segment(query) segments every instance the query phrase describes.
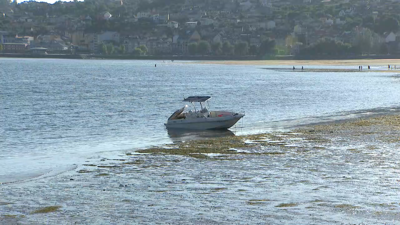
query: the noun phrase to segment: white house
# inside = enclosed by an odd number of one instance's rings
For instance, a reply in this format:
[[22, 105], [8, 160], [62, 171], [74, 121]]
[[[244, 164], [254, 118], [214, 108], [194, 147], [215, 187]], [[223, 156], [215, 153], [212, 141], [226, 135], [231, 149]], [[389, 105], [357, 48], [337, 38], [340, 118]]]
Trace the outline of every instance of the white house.
[[138, 12], [137, 15], [138, 20], [140, 18], [146, 18], [150, 17], [150, 13], [148, 12]]
[[222, 37], [221, 33], [219, 33], [215, 35], [212, 40], [213, 43], [222, 42]]
[[120, 35], [118, 32], [108, 31], [107, 31], [102, 33], [97, 36], [97, 39], [99, 43], [106, 42], [112, 42], [119, 43], [120, 41]]
[[179, 23], [175, 21], [168, 21], [167, 26], [168, 27], [176, 29], [179, 27]]
[[293, 32], [296, 34], [301, 34], [302, 33], [302, 29], [300, 25], [296, 25], [294, 28]]
[[189, 41], [200, 41], [201, 40], [201, 36], [198, 31], [194, 31], [191, 36], [190, 35]]
[[207, 26], [213, 24], [214, 24], [215, 21], [212, 19], [206, 18], [202, 18], [198, 21], [200, 21], [201, 25]]
[[272, 21], [268, 21], [266, 27], [268, 30], [273, 29], [276, 27], [276, 22], [271, 20]]
[[395, 34], [392, 32], [391, 32], [386, 36], [385, 41], [387, 43], [396, 41], [396, 34]]
[[172, 43], [174, 44], [178, 43], [178, 40], [180, 36], [178, 35], [174, 35], [172, 39]]
[[151, 17], [154, 22], [158, 22], [162, 20], [165, 20], [165, 16], [160, 16], [160, 14], [155, 14], [151, 15]]
[[195, 28], [197, 26], [197, 22], [186, 22], [185, 25], [190, 28]]
[[112, 16], [109, 12], [105, 12], [103, 15], [103, 19], [105, 20], [109, 20]]

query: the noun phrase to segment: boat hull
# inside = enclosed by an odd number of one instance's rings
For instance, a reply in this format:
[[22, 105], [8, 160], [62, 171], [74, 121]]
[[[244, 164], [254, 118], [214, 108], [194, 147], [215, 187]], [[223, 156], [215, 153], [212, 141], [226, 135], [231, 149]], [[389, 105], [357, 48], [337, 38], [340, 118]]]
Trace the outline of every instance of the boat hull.
[[166, 128], [173, 129], [180, 129], [201, 130], [226, 129], [227, 129], [231, 127], [237, 123], [244, 115], [242, 114], [237, 114], [237, 115], [218, 118], [201, 118], [186, 120], [187, 119], [175, 120], [170, 120], [165, 124]]

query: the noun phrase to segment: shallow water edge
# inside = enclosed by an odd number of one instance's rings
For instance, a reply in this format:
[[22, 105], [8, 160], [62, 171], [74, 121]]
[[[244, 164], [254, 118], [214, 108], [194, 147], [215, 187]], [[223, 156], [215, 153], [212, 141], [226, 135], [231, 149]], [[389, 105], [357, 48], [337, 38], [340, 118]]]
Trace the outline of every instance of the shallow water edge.
[[113, 158], [92, 159], [81, 165], [75, 170], [22, 183], [0, 185], [0, 223], [13, 224], [73, 223], [82, 224], [168, 223], [181, 224], [252, 224], [256, 223], [279, 224], [374, 224], [378, 223], [395, 224], [400, 220], [398, 196], [400, 167], [398, 163], [400, 157], [398, 153], [400, 136], [400, 114], [393, 114], [299, 127], [290, 131], [241, 136], [227, 136], [218, 138], [179, 142], [161, 147], [125, 152]]

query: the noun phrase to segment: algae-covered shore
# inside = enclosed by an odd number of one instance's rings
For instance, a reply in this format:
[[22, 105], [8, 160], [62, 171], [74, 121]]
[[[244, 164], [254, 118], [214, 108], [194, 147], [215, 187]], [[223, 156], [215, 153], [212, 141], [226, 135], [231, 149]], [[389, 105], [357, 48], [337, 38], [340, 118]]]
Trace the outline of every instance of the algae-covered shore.
[[242, 136], [233, 136], [181, 142], [154, 148], [124, 152], [112, 158], [90, 159], [75, 170], [54, 176], [41, 178], [25, 182], [0, 185], [0, 224], [168, 224], [361, 224], [395, 224], [400, 221], [398, 193], [400, 189], [399, 165], [400, 115], [383, 115], [373, 117], [300, 127], [291, 131]]

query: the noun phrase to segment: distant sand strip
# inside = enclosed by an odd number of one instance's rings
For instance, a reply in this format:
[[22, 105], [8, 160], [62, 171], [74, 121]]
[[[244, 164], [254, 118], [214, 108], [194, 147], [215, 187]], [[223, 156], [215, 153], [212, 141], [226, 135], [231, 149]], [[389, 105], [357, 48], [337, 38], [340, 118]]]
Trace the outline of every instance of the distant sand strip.
[[396, 66], [400, 70], [400, 59], [360, 59], [358, 60], [259, 60], [237, 61], [198, 61], [194, 63], [212, 64], [235, 65], [286, 65], [297, 66], [316, 65], [320, 65], [353, 66], [363, 66], [363, 69], [366, 69], [368, 65], [373, 66], [386, 66], [390, 65], [392, 67]]
[[396, 70], [381, 70], [372, 68], [370, 69], [365, 69], [363, 68], [362, 70], [356, 69], [352, 69], [332, 68], [307, 68], [307, 67], [303, 69], [298, 67], [294, 69], [290, 67], [286, 68], [262, 68], [264, 69], [282, 72], [320, 72], [318, 73], [325, 72], [340, 72], [344, 73], [353, 72], [375, 72], [392, 73], [396, 73], [396, 72], [400, 73], [400, 68]]

